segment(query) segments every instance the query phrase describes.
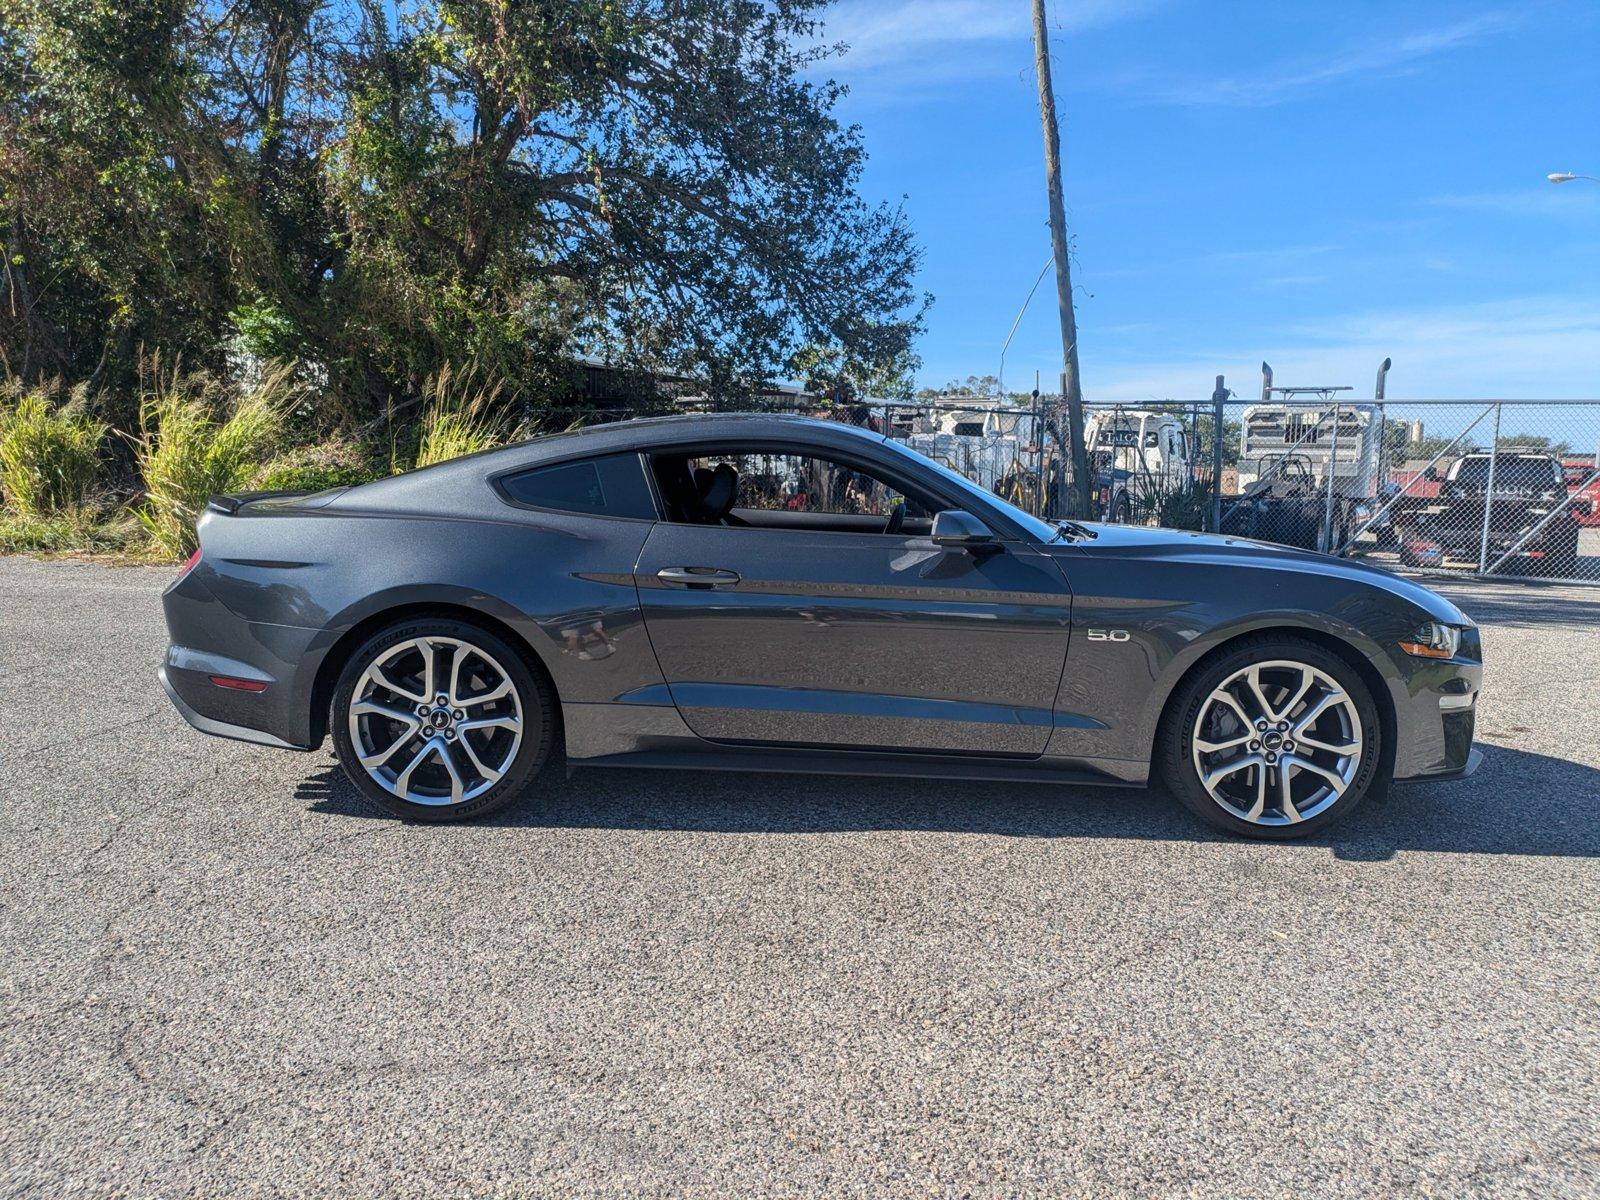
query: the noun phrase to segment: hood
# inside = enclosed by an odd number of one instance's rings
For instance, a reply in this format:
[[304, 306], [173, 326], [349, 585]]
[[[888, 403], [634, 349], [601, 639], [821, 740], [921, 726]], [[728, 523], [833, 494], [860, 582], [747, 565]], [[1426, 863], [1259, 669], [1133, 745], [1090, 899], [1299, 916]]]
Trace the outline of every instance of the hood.
[[1467, 626], [1474, 624], [1456, 605], [1423, 585], [1381, 567], [1316, 552], [1241, 537], [1156, 528], [1086, 523], [1086, 527], [1097, 535], [1094, 539], [1046, 546], [1047, 553], [1086, 558], [1107, 556], [1148, 561], [1177, 560], [1244, 572], [1265, 570], [1286, 571], [1342, 579], [1374, 587], [1412, 603], [1433, 619], [1448, 624]]

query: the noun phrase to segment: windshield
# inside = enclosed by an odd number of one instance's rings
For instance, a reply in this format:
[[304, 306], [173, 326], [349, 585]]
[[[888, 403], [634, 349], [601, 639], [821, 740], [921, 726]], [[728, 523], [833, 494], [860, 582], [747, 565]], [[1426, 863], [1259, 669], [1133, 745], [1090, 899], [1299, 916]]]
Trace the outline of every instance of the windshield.
[[[1550, 458], [1501, 455], [1495, 467], [1495, 487], [1510, 490], [1550, 489], [1558, 485], [1557, 464]], [[1454, 481], [1467, 487], [1484, 488], [1488, 485], [1490, 459], [1486, 456], [1461, 459]]]
[[930, 458], [891, 438], [885, 437], [884, 443], [898, 453], [931, 470], [958, 489], [961, 495], [973, 495], [982, 502], [999, 509], [1030, 538], [1042, 542], [1048, 542], [1056, 539], [1061, 535], [1058, 527], [1031, 515], [975, 484], [970, 480], [936, 460]]

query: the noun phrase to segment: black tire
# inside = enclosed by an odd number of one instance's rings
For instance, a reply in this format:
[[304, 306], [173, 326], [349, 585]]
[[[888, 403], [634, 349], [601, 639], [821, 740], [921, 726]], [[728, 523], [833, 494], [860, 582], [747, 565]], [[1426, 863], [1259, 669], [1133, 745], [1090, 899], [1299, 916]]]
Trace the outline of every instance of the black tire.
[[1547, 540], [1547, 557], [1542, 561], [1543, 573], [1549, 577], [1570, 579], [1578, 576], [1579, 543], [1581, 530], [1575, 521], [1560, 524]]
[[[423, 618], [402, 621], [371, 636], [349, 657], [335, 687], [329, 720], [336, 754], [351, 783], [368, 799], [391, 814], [409, 820], [436, 822], [461, 821], [485, 816], [508, 805], [527, 787], [547, 761], [555, 734], [556, 699], [542, 671], [529, 664], [525, 653], [488, 629], [466, 621], [446, 618]], [[411, 802], [378, 782], [362, 764], [352, 737], [350, 714], [356, 688], [370, 666], [386, 652], [405, 643], [432, 637], [466, 645], [486, 658], [473, 657], [480, 670], [497, 667], [509, 683], [520, 715], [520, 738], [497, 780], [474, 774], [476, 781], [489, 786], [456, 804], [443, 797], [432, 803]], [[411, 755], [433, 731], [424, 725], [397, 753], [397, 761]], [[452, 745], [469, 734], [449, 729]], [[471, 769], [460, 755], [454, 760], [463, 772]], [[396, 732], [405, 728], [391, 722], [384, 728]], [[384, 698], [398, 707], [397, 692]], [[436, 758], [425, 765], [444, 769]]]
[[[1159, 777], [1188, 809], [1210, 825], [1236, 835], [1265, 840], [1288, 840], [1310, 836], [1346, 818], [1360, 806], [1372, 789], [1383, 758], [1382, 725], [1374, 700], [1359, 673], [1340, 657], [1311, 641], [1293, 637], [1271, 635], [1247, 639], [1200, 667], [1184, 680], [1169, 700], [1158, 732], [1155, 764]], [[1350, 699], [1359, 718], [1362, 746], [1355, 770], [1343, 794], [1316, 814], [1292, 824], [1262, 824], [1240, 818], [1212, 797], [1201, 782], [1193, 754], [1195, 726], [1203, 704], [1224, 681], [1253, 664], [1284, 659], [1303, 664], [1332, 678]]]

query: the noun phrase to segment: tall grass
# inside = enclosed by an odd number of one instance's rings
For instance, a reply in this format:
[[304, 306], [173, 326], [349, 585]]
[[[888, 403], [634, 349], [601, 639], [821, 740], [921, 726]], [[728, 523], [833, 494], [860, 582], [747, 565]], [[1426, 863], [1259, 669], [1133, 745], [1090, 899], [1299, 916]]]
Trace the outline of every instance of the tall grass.
[[138, 524], [125, 510], [112, 514], [109, 519], [101, 508], [68, 507], [49, 514], [33, 516], [7, 514], [0, 517], [0, 554], [24, 553], [47, 554], [136, 554], [147, 545]]
[[481, 383], [475, 370], [454, 371], [446, 365], [429, 378], [424, 388], [424, 407], [415, 466], [419, 468], [493, 448], [508, 440], [511, 430], [502, 405], [503, 383]]
[[9, 507], [23, 517], [41, 517], [84, 506], [93, 487], [100, 462], [100, 451], [109, 427], [90, 416], [86, 384], [73, 388], [64, 404], [54, 403], [58, 387], [41, 387], [25, 390], [10, 384], [0, 396], [0, 486]]
[[209, 496], [248, 488], [268, 460], [282, 432], [286, 413], [295, 388], [290, 367], [276, 367], [265, 372], [255, 386], [230, 405], [227, 390], [205, 375], [183, 375], [177, 366], [164, 372], [158, 361], [152, 363], [140, 410], [140, 431], [132, 444], [148, 498], [136, 514], [157, 548], [172, 558], [183, 558], [197, 546], [195, 524]]

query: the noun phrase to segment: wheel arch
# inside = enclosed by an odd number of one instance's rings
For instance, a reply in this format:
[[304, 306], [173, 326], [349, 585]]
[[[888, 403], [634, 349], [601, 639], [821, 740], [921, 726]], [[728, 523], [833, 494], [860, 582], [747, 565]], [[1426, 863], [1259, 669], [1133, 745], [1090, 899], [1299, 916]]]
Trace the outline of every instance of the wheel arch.
[[1244, 642], [1277, 637], [1305, 641], [1338, 657], [1355, 671], [1367, 688], [1380, 719], [1380, 756], [1377, 780], [1387, 779], [1392, 772], [1395, 759], [1397, 716], [1389, 686], [1371, 659], [1350, 641], [1326, 630], [1290, 624], [1268, 624], [1236, 632], [1209, 648], [1173, 678], [1161, 696], [1152, 749], [1152, 759], [1166, 739], [1173, 714], [1172, 701], [1185, 684], [1220, 658], [1234, 651]]
[[444, 600], [427, 600], [399, 603], [370, 613], [342, 632], [327, 650], [317, 668], [309, 699], [309, 728], [312, 748], [319, 745], [327, 735], [329, 710], [339, 678], [350, 658], [358, 647], [377, 632], [404, 621], [428, 618], [452, 619], [477, 626], [498, 637], [520, 654], [529, 669], [539, 674], [555, 700], [552, 715], [558, 739], [561, 731], [561, 706], [559, 692], [549, 668], [524, 635], [508, 622], [481, 609]]

